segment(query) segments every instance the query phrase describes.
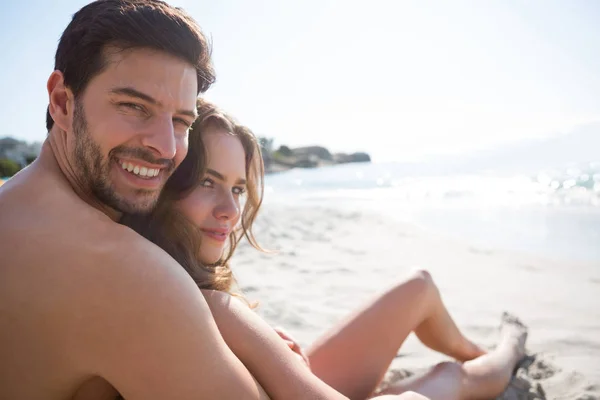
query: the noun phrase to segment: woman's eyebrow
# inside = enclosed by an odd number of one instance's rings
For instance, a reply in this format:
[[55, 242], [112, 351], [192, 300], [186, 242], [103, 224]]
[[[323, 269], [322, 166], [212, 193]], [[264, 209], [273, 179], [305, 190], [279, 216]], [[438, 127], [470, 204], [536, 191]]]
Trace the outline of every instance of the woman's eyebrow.
[[[211, 175], [216, 178], [222, 181], [226, 181], [227, 180], [225, 176], [222, 174], [212, 169], [207, 169], [207, 174]], [[236, 181], [236, 184], [245, 184], [248, 182], [244, 179], [241, 179], [241, 178]]]

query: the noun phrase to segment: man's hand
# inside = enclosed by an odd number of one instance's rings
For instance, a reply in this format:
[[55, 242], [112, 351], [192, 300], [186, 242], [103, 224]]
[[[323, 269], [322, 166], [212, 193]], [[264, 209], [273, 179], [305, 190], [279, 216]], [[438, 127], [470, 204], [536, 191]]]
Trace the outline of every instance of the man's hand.
[[286, 332], [282, 328], [276, 327], [278, 328], [274, 328], [275, 332], [283, 339], [291, 350], [303, 361], [306, 366], [310, 369], [310, 364], [308, 358], [296, 341]]

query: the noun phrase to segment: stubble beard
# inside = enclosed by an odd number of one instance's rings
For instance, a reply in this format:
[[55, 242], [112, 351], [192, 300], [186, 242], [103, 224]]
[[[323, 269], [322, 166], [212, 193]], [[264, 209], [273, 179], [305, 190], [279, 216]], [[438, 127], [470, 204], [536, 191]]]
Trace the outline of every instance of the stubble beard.
[[95, 142], [90, 134], [82, 102], [76, 100], [74, 109], [73, 124], [73, 132], [75, 139], [74, 160], [78, 169], [80, 182], [103, 204], [121, 213], [136, 214], [149, 214], [157, 204], [160, 191], [139, 189], [132, 190], [133, 200], [128, 199], [124, 196], [119, 194], [110, 180], [111, 161], [116, 154], [133, 153], [139, 153], [144, 151], [137, 149], [129, 149], [118, 147], [110, 151], [108, 156], [104, 159], [100, 146]]

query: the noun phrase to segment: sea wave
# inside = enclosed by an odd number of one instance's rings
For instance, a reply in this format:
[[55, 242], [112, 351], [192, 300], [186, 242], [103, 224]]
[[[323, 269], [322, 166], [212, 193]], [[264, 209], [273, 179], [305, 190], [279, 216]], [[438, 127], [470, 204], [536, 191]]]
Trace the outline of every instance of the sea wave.
[[408, 169], [405, 165], [396, 165], [360, 164], [312, 170], [293, 170], [267, 178], [267, 197], [276, 198], [292, 198], [306, 200], [346, 200], [351, 201], [392, 200], [410, 204], [444, 205], [449, 206], [456, 204], [520, 206], [525, 205], [561, 206], [585, 206], [600, 207], [600, 161], [578, 164], [572, 164], [557, 168], [539, 170], [531, 173], [507, 174], [500, 171], [480, 171], [476, 173], [465, 173], [455, 174], [433, 173], [429, 170]]

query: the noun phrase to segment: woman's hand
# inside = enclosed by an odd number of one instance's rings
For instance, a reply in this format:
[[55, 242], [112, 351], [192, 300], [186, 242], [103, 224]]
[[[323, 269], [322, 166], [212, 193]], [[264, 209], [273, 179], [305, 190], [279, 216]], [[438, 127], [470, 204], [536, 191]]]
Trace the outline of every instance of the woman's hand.
[[281, 328], [277, 327], [273, 330], [283, 339], [291, 350], [303, 361], [306, 366], [310, 369], [310, 364], [308, 358], [296, 341], [285, 331]]

